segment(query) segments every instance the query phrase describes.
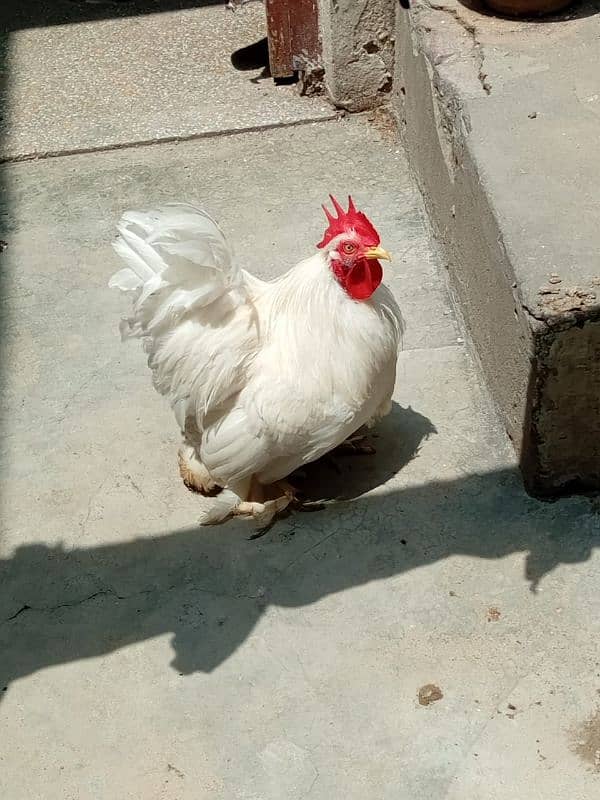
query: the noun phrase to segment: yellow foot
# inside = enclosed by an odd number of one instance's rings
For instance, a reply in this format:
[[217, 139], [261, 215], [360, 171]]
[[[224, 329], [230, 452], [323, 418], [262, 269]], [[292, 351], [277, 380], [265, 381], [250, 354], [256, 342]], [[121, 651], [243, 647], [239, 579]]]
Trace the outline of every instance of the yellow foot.
[[262, 502], [252, 501], [242, 501], [233, 511], [233, 516], [243, 517], [251, 519], [256, 523], [257, 527], [264, 528], [270, 525], [278, 514], [289, 506], [290, 502], [289, 498], [285, 495], [275, 499]]
[[286, 481], [282, 480], [270, 485], [263, 485], [253, 478], [247, 499], [239, 503], [233, 512], [233, 516], [239, 516], [253, 519], [257, 526], [263, 530], [269, 527], [277, 515], [283, 511], [289, 506], [297, 503], [295, 489]]
[[[254, 539], [266, 533], [279, 514], [289, 507], [301, 511], [311, 511], [323, 507], [312, 503], [305, 506], [297, 496], [295, 488], [286, 481], [282, 480], [269, 485], [260, 484], [253, 476], [249, 486], [238, 486], [233, 489], [225, 489], [215, 502], [214, 506], [205, 513], [201, 521], [203, 525], [211, 525], [220, 523], [231, 517], [244, 518], [253, 521], [259, 532], [249, 538]], [[240, 496], [246, 497], [243, 501]]]
[[196, 455], [195, 449], [188, 445], [183, 445], [178, 452], [179, 471], [185, 486], [191, 491], [199, 493], [205, 496], [214, 496], [222, 489], [214, 481], [206, 468], [199, 460]]

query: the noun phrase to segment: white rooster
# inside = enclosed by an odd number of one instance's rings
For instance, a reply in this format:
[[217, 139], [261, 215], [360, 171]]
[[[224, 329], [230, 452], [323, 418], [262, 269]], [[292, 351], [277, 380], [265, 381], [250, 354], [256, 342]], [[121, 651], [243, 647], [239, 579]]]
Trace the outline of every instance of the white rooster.
[[187, 487], [210, 496], [223, 489], [204, 521], [214, 523], [233, 515], [252, 517], [262, 527], [294, 499], [294, 491], [285, 479], [295, 470], [327, 453], [390, 411], [402, 325], [401, 311], [388, 288], [382, 284], [382, 269], [378, 260], [391, 258], [379, 245], [379, 235], [364, 213], [357, 211], [350, 197], [348, 212], [331, 196], [337, 218], [324, 207], [329, 225], [315, 253], [273, 281], [261, 281], [233, 263], [223, 232], [206, 212], [186, 204], [170, 204], [156, 210], [126, 212], [120, 221], [115, 249], [128, 265], [113, 276], [108, 285], [134, 294], [133, 315], [121, 323], [122, 338], [142, 337], [156, 390], [168, 397], [185, 440], [179, 452], [180, 473]]

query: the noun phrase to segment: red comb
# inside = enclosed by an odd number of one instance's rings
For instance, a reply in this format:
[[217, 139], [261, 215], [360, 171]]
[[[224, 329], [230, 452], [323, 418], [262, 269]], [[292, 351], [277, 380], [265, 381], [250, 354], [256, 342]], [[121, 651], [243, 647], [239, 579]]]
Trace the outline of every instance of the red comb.
[[317, 244], [317, 248], [323, 248], [334, 238], [340, 234], [354, 229], [367, 246], [377, 246], [380, 242], [380, 238], [376, 230], [364, 213], [356, 210], [352, 197], [348, 197], [348, 212], [344, 210], [334, 196], [330, 195], [331, 202], [338, 216], [334, 218], [325, 205], [322, 206], [329, 224], [321, 242]]

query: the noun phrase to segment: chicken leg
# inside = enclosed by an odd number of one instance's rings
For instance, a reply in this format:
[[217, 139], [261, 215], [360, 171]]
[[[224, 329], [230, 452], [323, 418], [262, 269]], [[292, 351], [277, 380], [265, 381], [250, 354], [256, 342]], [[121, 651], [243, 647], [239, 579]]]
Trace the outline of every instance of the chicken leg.
[[262, 527], [268, 527], [276, 515], [293, 503], [297, 502], [295, 489], [287, 481], [282, 480], [270, 485], [263, 485], [254, 476], [251, 481], [246, 500], [241, 501], [233, 511], [233, 516], [249, 517]]

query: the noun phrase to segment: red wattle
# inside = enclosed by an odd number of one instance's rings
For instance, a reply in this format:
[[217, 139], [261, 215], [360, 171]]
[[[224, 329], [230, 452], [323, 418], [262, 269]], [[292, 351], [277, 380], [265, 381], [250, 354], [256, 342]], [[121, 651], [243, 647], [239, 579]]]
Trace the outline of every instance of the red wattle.
[[355, 300], [368, 300], [382, 282], [383, 276], [383, 271], [381, 265], [377, 260], [367, 259], [363, 259], [356, 264], [347, 274], [342, 284], [347, 293]]

